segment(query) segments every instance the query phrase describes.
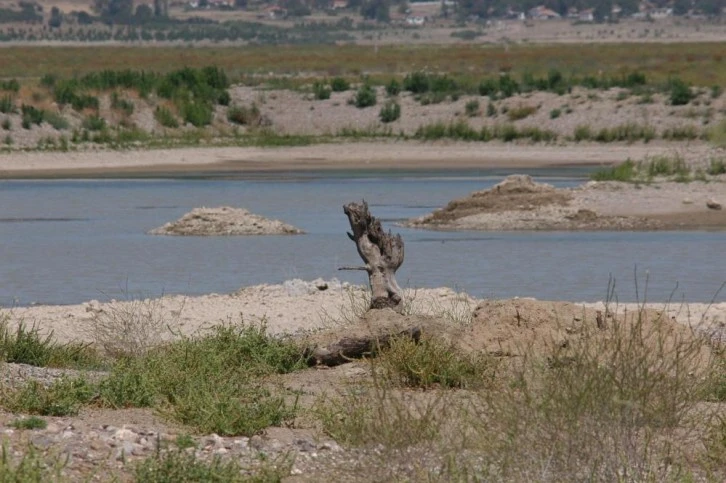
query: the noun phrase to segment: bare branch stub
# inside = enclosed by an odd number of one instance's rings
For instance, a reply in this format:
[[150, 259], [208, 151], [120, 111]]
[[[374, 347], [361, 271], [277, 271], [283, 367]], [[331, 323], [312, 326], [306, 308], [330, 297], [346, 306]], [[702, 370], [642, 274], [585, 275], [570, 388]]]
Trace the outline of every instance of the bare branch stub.
[[344, 205], [344, 212], [348, 217], [352, 232], [348, 232], [348, 237], [355, 242], [358, 252], [365, 264], [365, 269], [369, 276], [369, 281], [372, 293], [371, 308], [383, 308], [388, 307], [400, 312], [402, 308], [402, 298], [403, 292], [395, 278], [395, 271], [403, 264], [404, 254], [404, 244], [400, 235], [384, 232], [379, 220], [370, 214], [367, 204], [364, 200], [361, 204], [351, 203]]

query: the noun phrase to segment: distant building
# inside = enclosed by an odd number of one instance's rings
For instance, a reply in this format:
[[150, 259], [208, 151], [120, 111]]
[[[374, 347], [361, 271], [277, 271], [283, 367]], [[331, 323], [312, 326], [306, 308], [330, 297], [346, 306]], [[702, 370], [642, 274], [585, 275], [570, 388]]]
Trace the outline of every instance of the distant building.
[[528, 17], [532, 19], [540, 20], [555, 19], [561, 18], [561, 16], [556, 12], [544, 6], [540, 6], [532, 8], [528, 12]]

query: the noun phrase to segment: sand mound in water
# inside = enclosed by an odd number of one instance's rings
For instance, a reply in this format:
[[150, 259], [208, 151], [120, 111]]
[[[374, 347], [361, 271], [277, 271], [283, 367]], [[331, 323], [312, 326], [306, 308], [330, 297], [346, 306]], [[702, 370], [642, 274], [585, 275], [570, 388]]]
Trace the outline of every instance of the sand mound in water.
[[490, 213], [498, 213], [515, 210], [520, 211], [531, 211], [542, 207], [551, 205], [564, 206], [569, 202], [572, 196], [569, 192], [557, 189], [551, 185], [544, 183], [536, 183], [529, 175], [511, 175], [490, 189], [473, 192], [466, 197], [449, 202], [447, 206], [421, 218], [412, 220], [408, 223], [413, 226], [422, 225], [446, 225], [467, 216]]
[[246, 209], [227, 207], [196, 208], [179, 219], [152, 230], [148, 233], [155, 235], [219, 236], [242, 235], [280, 235], [303, 234], [302, 230], [277, 220], [273, 220], [251, 213]]

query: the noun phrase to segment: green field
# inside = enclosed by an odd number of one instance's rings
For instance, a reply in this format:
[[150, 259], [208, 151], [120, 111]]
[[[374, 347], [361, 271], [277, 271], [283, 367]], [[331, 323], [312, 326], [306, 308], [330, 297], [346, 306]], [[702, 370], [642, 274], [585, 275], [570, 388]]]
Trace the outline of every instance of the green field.
[[701, 86], [726, 85], [725, 43], [682, 43], [662, 44], [644, 43], [640, 44], [524, 45], [509, 46], [495, 45], [395, 46], [355, 46], [175, 47], [106, 47], [100, 46], [76, 47], [23, 47], [0, 48], [0, 75], [5, 78], [38, 78], [51, 72], [64, 77], [105, 69], [141, 69], [165, 72], [185, 66], [196, 67], [215, 65], [225, 69], [232, 77], [255, 74], [347, 75], [399, 75], [422, 69], [449, 73], [458, 77], [475, 79], [505, 71], [518, 75], [527, 72], [540, 75], [554, 68], [571, 75], [613, 75], [637, 70], [646, 74], [651, 82], [663, 81], [672, 76], [678, 76], [686, 82]]

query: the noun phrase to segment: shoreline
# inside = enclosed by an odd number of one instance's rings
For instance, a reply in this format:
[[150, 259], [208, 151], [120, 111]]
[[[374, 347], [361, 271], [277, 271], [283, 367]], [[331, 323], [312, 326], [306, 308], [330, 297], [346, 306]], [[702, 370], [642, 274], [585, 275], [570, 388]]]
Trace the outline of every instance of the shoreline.
[[168, 177], [176, 175], [235, 174], [275, 175], [284, 172], [368, 170], [495, 169], [509, 168], [520, 169], [596, 166], [606, 166], [633, 159], [677, 152], [685, 157], [699, 158], [708, 150], [708, 145], [697, 145], [681, 143], [656, 143], [629, 145], [578, 144], [568, 145], [518, 145], [499, 143], [415, 142], [407, 141], [333, 143], [281, 148], [236, 147], [183, 148], [150, 150], [59, 152], [12, 152], [0, 154], [0, 179], [58, 179], [104, 177]]

